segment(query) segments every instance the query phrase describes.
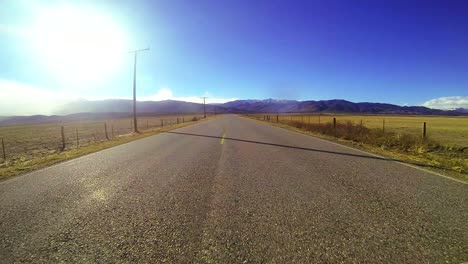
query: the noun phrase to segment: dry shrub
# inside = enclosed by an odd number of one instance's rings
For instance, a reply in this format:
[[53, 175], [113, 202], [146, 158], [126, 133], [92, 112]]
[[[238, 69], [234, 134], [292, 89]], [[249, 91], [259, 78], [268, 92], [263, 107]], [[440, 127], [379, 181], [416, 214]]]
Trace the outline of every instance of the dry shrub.
[[436, 141], [429, 138], [422, 138], [422, 136], [406, 133], [385, 132], [381, 129], [373, 128], [368, 128], [359, 124], [355, 124], [351, 122], [338, 122], [335, 129], [332, 123], [312, 124], [302, 123], [298, 121], [283, 120], [279, 122], [285, 124], [304, 130], [310, 131], [369, 145], [375, 146], [384, 149], [391, 149], [396, 151], [405, 152], [429, 160], [429, 164], [434, 166], [464, 173], [468, 172], [468, 148], [463, 148], [451, 145], [443, 145]]
[[385, 148], [390, 148], [405, 151], [426, 152], [439, 150], [443, 148], [438, 142], [413, 135], [404, 133], [384, 132], [380, 129], [372, 129], [350, 122], [340, 122], [336, 124], [336, 128], [334, 128], [332, 123], [316, 124], [308, 124], [295, 121], [286, 121], [288, 124], [297, 128], [320, 133], [322, 134], [366, 144], [373, 145]]

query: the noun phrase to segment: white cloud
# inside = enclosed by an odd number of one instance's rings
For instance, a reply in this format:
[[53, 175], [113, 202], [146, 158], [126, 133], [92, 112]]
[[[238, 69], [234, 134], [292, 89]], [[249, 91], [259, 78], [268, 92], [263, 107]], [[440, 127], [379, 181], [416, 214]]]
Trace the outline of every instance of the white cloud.
[[0, 79], [0, 115], [29, 115], [42, 114], [46, 115], [51, 114], [56, 107], [74, 99], [66, 95], [39, 88], [31, 85], [13, 81], [3, 80]]
[[[199, 103], [203, 103], [203, 98], [200, 96], [180, 97], [174, 96], [171, 90], [167, 88], [162, 88], [154, 95], [141, 98], [137, 99], [140, 101], [150, 101], [171, 100], [175, 100], [189, 102]], [[206, 93], [202, 96], [206, 96], [206, 103], [209, 104], [217, 104], [237, 100], [237, 98], [229, 98], [215, 97], [210, 94], [211, 93], [205, 92]]]
[[150, 96], [142, 97], [138, 98], [139, 101], [158, 101], [172, 99], [173, 97], [172, 91], [170, 89], [166, 88], [161, 88], [163, 89], [158, 90], [156, 94]]
[[0, 34], [4, 34], [11, 35], [19, 37], [23, 37], [25, 38], [30, 36], [31, 34], [31, 32], [25, 28], [23, 27], [11, 25], [4, 24], [0, 24]]
[[468, 109], [468, 96], [451, 96], [449, 97], [442, 97], [434, 99], [432, 99], [423, 103], [422, 106], [425, 106], [430, 108], [439, 109], [450, 109], [463, 108]]

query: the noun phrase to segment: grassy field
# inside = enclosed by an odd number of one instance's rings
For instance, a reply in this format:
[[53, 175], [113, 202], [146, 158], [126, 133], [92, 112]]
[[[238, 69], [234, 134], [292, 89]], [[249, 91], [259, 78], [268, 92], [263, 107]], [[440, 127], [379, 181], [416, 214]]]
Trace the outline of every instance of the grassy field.
[[[468, 182], [468, 117], [415, 116], [349, 115], [289, 115], [259, 114], [257, 115], [248, 115], [248, 117], [267, 122], [277, 126], [338, 141], [344, 144], [349, 144], [362, 149], [412, 164], [416, 164], [436, 170], [444, 171], [455, 177]], [[427, 138], [422, 138], [422, 130], [423, 122], [427, 122]], [[336, 128], [333, 124], [333, 118], [337, 118]], [[385, 119], [385, 131], [383, 128]]]
[[[400, 133], [406, 133], [421, 136], [422, 132], [423, 122], [426, 122], [427, 130], [427, 137], [437, 141], [445, 145], [452, 145], [460, 147], [468, 147], [468, 117], [430, 116], [408, 116], [386, 115], [334, 115], [330, 114], [312, 115], [278, 115], [279, 121], [287, 121], [289, 120], [306, 123], [319, 123], [319, 118], [321, 123], [332, 123], [335, 116], [338, 123], [344, 123], [348, 121], [358, 124], [362, 121], [363, 126], [370, 128], [377, 128], [382, 129], [384, 120], [385, 120], [385, 131]], [[276, 114], [264, 114], [270, 115], [271, 121], [276, 121]], [[263, 114], [259, 115], [252, 115], [263, 120]]]
[[[20, 167], [39, 159], [47, 159], [52, 156], [77, 150], [92, 149], [95, 145], [117, 140], [131, 134], [133, 130], [132, 118], [122, 118], [111, 120], [88, 121], [57, 123], [53, 123], [34, 125], [8, 126], [0, 127], [0, 136], [4, 141], [6, 160], [3, 159], [3, 152], [0, 144], [0, 179], [2, 170], [12, 167]], [[139, 130], [149, 132], [153, 130], [160, 129], [162, 124], [166, 127], [182, 124], [201, 119], [204, 115], [180, 115], [178, 116], [166, 116], [138, 117], [138, 124]], [[62, 150], [61, 126], [64, 126], [65, 142], [65, 149]], [[107, 138], [105, 131], [105, 123], [107, 126]]]

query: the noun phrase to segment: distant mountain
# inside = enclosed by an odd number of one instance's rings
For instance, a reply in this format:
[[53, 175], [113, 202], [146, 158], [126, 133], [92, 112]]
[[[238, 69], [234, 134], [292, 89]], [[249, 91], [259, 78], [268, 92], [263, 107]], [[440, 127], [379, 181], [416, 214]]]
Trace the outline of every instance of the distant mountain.
[[453, 110], [455, 111], [455, 112], [464, 114], [468, 114], [468, 109], [466, 108], [458, 108]]
[[400, 114], [423, 115], [456, 115], [462, 112], [447, 111], [419, 106], [400, 106], [391, 104], [366, 102], [356, 103], [344, 100], [332, 100], [310, 101], [276, 100], [268, 99], [266, 100], [238, 100], [222, 104], [224, 106], [254, 113], [298, 113], [317, 112], [340, 113], [382, 114]]
[[[238, 100], [229, 102], [222, 104], [206, 104], [206, 113], [315, 113], [319, 112], [326, 113], [380, 114], [425, 115], [468, 115], [468, 109], [444, 110], [435, 109], [419, 106], [400, 106], [391, 104], [366, 102], [356, 103], [344, 100], [299, 101], [291, 100], [283, 100], [268, 99], [264, 100]], [[84, 120], [102, 120], [119, 118], [132, 116], [133, 106], [133, 100], [108, 100], [94, 101], [80, 100], [62, 106], [55, 111], [55, 115], [47, 116], [42, 115], [26, 116], [0, 117], [0, 126], [26, 124], [55, 123]], [[139, 116], [149, 116], [173, 114], [199, 114], [203, 113], [203, 104], [171, 100], [153, 101], [137, 102], [137, 111]]]
[[[82, 100], [69, 103], [62, 106], [55, 111], [55, 114], [60, 115], [65, 115], [75, 113], [92, 113], [103, 112], [110, 113], [114, 112], [123, 113], [133, 113], [133, 100], [118, 100], [110, 100], [92, 101]], [[203, 104], [171, 100], [165, 100], [163, 101], [149, 101], [137, 102], [137, 112], [142, 113], [176, 114], [183, 113], [203, 113]], [[222, 112], [225, 108], [218, 105], [210, 105], [206, 104], [206, 112]]]
[[224, 107], [241, 110], [242, 111], [258, 113], [263, 112], [263, 113], [272, 112], [294, 112], [296, 109], [299, 101], [291, 100], [281, 100], [268, 99], [264, 100], [238, 100], [226, 103], [222, 105]]
[[[421, 106], [400, 106], [391, 104], [363, 102], [358, 103], [337, 99], [333, 100], [307, 101], [285, 100], [266, 99], [264, 100], [238, 100], [229, 102], [222, 104], [206, 104], [206, 112], [231, 113], [297, 113], [318, 112], [341, 113], [383, 114], [400, 114], [423, 115], [451, 115], [464, 114], [465, 109], [445, 111], [445, 110], [433, 109]], [[65, 115], [75, 113], [84, 113], [88, 112], [92, 113], [105, 112], [131, 113], [133, 108], [133, 100], [113, 100], [91, 101], [82, 100], [66, 104], [58, 109], [54, 114], [61, 115]], [[203, 104], [171, 100], [165, 100], [163, 101], [151, 101], [137, 102], [137, 113], [144, 113], [175, 114], [186, 113], [203, 113]]]
[[[131, 117], [133, 112], [133, 100], [108, 100], [94, 101], [80, 100], [65, 104], [55, 110], [53, 115], [48, 116], [44, 115], [20, 116], [0, 117], [0, 126], [31, 124], [54, 123], [88, 120], [104, 120], [120, 118]], [[171, 100], [165, 100], [163, 101], [151, 101], [137, 102], [137, 110], [138, 116], [176, 115], [179, 114], [201, 114], [204, 110], [203, 104]], [[205, 105], [207, 114], [233, 112], [239, 112], [238, 110], [226, 108], [219, 105], [210, 105]]]

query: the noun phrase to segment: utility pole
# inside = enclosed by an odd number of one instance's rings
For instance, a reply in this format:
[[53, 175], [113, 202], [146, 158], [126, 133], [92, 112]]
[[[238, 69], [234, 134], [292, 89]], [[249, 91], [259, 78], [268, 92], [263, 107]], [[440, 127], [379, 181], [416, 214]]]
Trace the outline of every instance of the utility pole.
[[206, 108], [205, 99], [208, 97], [200, 97], [203, 98], [204, 112], [204, 118], [206, 118]]
[[136, 72], [137, 60], [137, 56], [138, 52], [148, 51], [151, 48], [146, 48], [144, 49], [133, 50], [128, 53], [134, 53], [134, 69], [133, 88], [133, 117], [134, 131], [135, 133], [139, 133], [137, 124], [136, 105]]

